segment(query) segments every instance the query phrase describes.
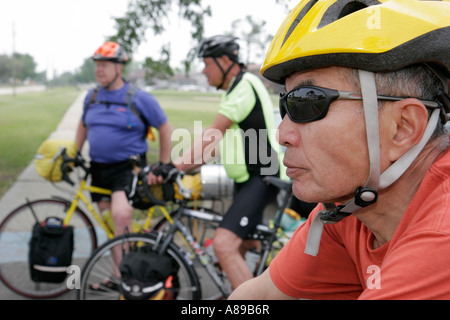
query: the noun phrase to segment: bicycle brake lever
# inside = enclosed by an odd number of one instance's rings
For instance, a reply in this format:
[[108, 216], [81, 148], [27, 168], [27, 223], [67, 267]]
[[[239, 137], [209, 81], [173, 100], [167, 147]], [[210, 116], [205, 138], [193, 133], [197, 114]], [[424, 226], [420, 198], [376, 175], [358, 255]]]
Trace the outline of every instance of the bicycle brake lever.
[[67, 174], [64, 173], [62, 177], [63, 181], [65, 181], [66, 182], [72, 186], [76, 185], [75, 184], [70, 178]]

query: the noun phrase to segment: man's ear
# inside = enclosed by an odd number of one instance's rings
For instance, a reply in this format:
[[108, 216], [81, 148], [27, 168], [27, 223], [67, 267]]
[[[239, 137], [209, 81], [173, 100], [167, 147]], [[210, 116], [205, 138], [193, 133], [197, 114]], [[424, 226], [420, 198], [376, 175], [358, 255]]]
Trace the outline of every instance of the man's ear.
[[425, 106], [418, 100], [413, 98], [409, 98], [393, 103], [390, 112], [392, 112], [392, 119], [391, 117], [392, 124], [391, 129], [393, 130], [392, 135], [390, 152], [389, 153], [390, 161], [394, 162], [404, 155], [407, 151], [420, 142], [427, 126], [428, 120], [428, 112]]

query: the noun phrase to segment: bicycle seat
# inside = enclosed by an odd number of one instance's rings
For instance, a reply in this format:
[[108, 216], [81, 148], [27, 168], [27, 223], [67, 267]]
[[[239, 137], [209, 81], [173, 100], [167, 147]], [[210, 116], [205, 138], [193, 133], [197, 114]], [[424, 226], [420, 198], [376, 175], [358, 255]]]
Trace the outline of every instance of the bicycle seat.
[[282, 190], [290, 191], [292, 187], [292, 180], [286, 181], [276, 177], [270, 176], [268, 176], [263, 179], [267, 184], [271, 184]]

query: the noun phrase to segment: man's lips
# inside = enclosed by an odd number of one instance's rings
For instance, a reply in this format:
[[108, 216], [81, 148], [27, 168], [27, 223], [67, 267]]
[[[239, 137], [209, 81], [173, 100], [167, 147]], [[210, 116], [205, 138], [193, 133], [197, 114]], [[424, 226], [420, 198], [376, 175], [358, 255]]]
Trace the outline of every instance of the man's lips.
[[286, 173], [289, 177], [291, 177], [298, 173], [298, 172], [302, 170], [302, 169], [298, 167], [290, 162], [285, 160], [283, 163], [286, 168], [287, 168]]

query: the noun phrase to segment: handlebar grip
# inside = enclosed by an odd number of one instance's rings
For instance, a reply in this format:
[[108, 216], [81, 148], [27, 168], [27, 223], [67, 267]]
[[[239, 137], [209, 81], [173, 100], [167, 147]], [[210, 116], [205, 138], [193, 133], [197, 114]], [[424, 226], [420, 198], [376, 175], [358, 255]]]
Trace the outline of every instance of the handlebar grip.
[[162, 200], [160, 200], [156, 199], [152, 192], [151, 193], [150, 186], [146, 183], [145, 182], [145, 187], [143, 188], [146, 195], [151, 201], [154, 205], [165, 206], [165, 202]]

